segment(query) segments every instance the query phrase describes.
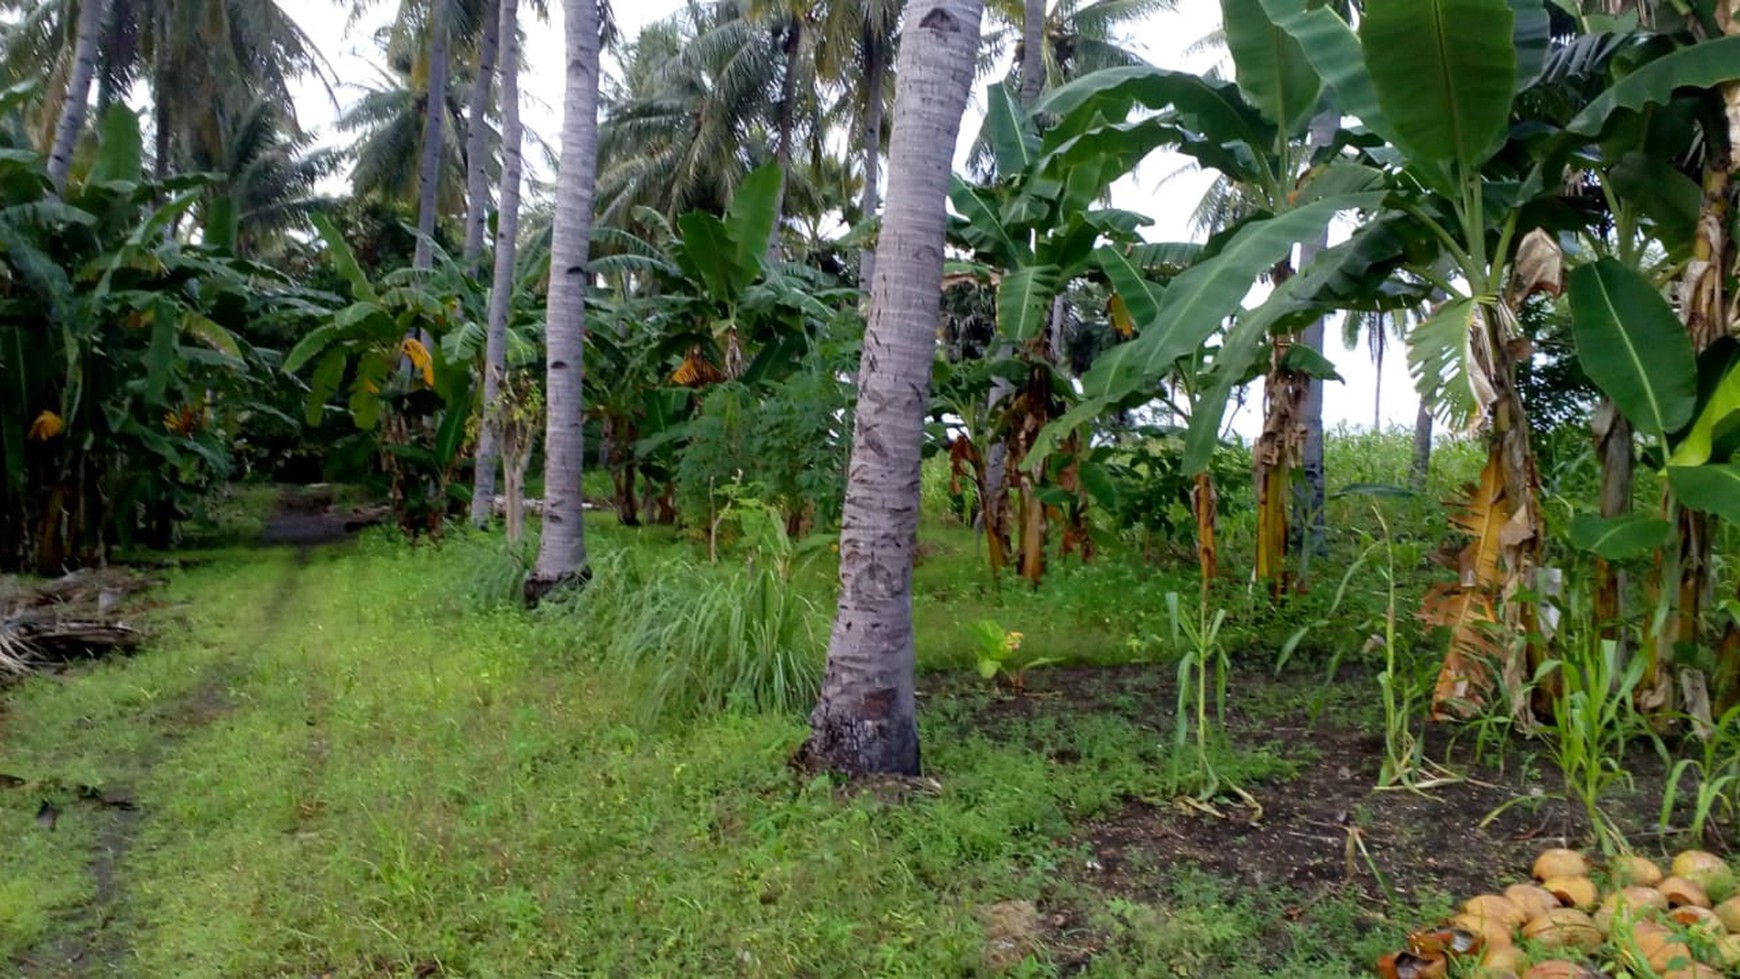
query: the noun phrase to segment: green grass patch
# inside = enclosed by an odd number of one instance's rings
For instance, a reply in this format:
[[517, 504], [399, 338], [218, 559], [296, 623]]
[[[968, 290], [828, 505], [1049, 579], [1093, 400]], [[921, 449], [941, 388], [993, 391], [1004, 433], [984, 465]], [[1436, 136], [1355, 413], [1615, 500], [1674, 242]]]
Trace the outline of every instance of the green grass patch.
[[[1280, 894], [1245, 907], [1202, 881], [1184, 880], [1166, 901], [1126, 903], [1074, 881], [1085, 855], [1077, 831], [1134, 800], [1168, 802], [1169, 705], [1133, 703], [1112, 713], [1037, 706], [1027, 715], [1000, 714], [991, 688], [971, 681], [926, 698], [922, 717], [926, 767], [941, 789], [842, 792], [828, 780], [798, 781], [784, 764], [805, 733], [806, 687], [766, 701], [734, 691], [763, 689], [741, 675], [755, 641], [724, 608], [750, 595], [738, 554], [710, 567], [671, 535], [599, 527], [591, 538], [598, 576], [589, 595], [527, 614], [507, 603], [516, 562], [494, 538], [458, 534], [444, 544], [410, 547], [383, 532], [344, 552], [317, 552], [303, 565], [287, 550], [232, 555], [172, 573], [152, 650], [11, 690], [0, 703], [0, 770], [26, 779], [131, 787], [142, 812], [119, 830], [111, 813], [67, 797], [56, 833], [34, 827], [35, 793], [0, 789], [0, 827], [21, 842], [0, 853], [0, 955], [54, 972], [46, 959], [89, 947], [138, 976], [411, 974], [431, 963], [452, 976], [975, 974], [986, 947], [979, 908], [1010, 899], [1080, 910], [1098, 945], [1097, 974], [1137, 974], [1184, 963], [1232, 963], [1240, 943], [1290, 924]], [[967, 623], [989, 616], [1080, 663], [1132, 658], [1127, 622], [1114, 602], [1145, 602], [1167, 584], [1106, 565], [1060, 571], [1054, 591], [980, 588], [961, 534], [940, 534], [920, 570], [921, 654], [928, 670], [959, 667], [969, 655]], [[793, 574], [794, 648], [819, 667], [833, 562], [819, 557]], [[1371, 940], [1352, 925], [1288, 954], [1313, 969], [1288, 975], [1349, 976]], [[1289, 777], [1295, 763], [1277, 752], [1216, 747], [1216, 768], [1243, 785]], [[1017, 973], [1050, 974], [1061, 967], [1064, 939], [1048, 940]], [[664, 674], [682, 705], [651, 721], [645, 700]], [[112, 884], [99, 888], [93, 866], [110, 860]]]

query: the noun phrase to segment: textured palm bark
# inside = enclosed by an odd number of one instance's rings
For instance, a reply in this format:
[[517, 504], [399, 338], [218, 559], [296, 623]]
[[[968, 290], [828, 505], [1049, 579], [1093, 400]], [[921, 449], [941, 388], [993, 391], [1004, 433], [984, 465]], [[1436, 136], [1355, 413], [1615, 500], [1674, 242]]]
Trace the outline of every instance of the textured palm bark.
[[48, 157], [48, 172], [56, 194], [64, 191], [79, 136], [83, 129], [92, 82], [96, 72], [99, 36], [108, 4], [107, 0], [82, 0], [75, 29], [74, 61]]
[[517, 17], [519, 0], [500, 0], [500, 74], [503, 157], [491, 295], [488, 316], [484, 370], [483, 417], [476, 454], [470, 519], [474, 526], [485, 527], [492, 515], [492, 504], [500, 455], [501, 426], [497, 412], [506, 365], [507, 330], [511, 317], [521, 192], [523, 135], [520, 114], [518, 83], [519, 59]]
[[418, 234], [413, 257], [413, 269], [428, 270], [433, 266], [432, 241], [436, 224], [445, 122], [445, 113], [449, 68], [448, 3], [438, 1], [431, 4], [428, 28], [428, 67], [424, 127], [419, 168]]
[[[885, 60], [886, 52], [879, 39], [871, 39], [867, 46], [865, 73], [865, 84], [867, 96], [866, 117], [862, 140], [865, 174], [861, 205], [864, 221], [874, 218], [880, 205], [881, 139], [884, 117]], [[876, 251], [874, 244], [868, 244], [860, 252], [860, 286], [867, 291], [874, 277]]]
[[490, 200], [487, 175], [489, 95], [495, 78], [500, 25], [499, 7], [503, 0], [490, 0], [486, 7], [483, 31], [479, 41], [478, 56], [467, 112], [467, 225], [462, 257], [467, 271], [474, 276], [480, 272]]
[[782, 41], [783, 62], [776, 125], [777, 130], [775, 156], [780, 178], [774, 204], [773, 232], [768, 239], [766, 261], [771, 266], [780, 256], [780, 231], [783, 221], [796, 123], [797, 87], [803, 37], [803, 26], [800, 18], [794, 17], [785, 25]]
[[[1324, 380], [1308, 377], [1300, 409], [1304, 435], [1301, 460], [1301, 478], [1295, 488], [1295, 527], [1307, 538], [1302, 542], [1312, 556], [1324, 554], [1326, 546], [1326, 533], [1323, 410]], [[1312, 152], [1331, 145], [1340, 127], [1340, 114], [1334, 110], [1325, 110], [1312, 119], [1307, 136], [1307, 146]], [[1302, 334], [1303, 345], [1321, 356], [1325, 351], [1325, 319], [1319, 318], [1308, 325]], [[1319, 254], [1329, 247], [1327, 226], [1318, 237], [1300, 245], [1300, 269], [1309, 268]], [[1381, 362], [1378, 371], [1381, 392]], [[1374, 431], [1378, 421], [1374, 416]]]
[[1031, 106], [1044, 90], [1045, 78], [1044, 41], [1047, 9], [1045, 0], [1024, 0], [1021, 75], [1021, 97], [1024, 105]]
[[1410, 486], [1416, 492], [1423, 492], [1427, 489], [1430, 472], [1434, 420], [1429, 406], [1422, 400], [1417, 411], [1412, 444], [1412, 459], [1410, 471]]
[[799, 753], [799, 764], [849, 775], [880, 773], [918, 774], [920, 763], [915, 697], [912, 574], [919, 510], [920, 458], [939, 312], [948, 186], [953, 153], [974, 72], [982, 9], [981, 0], [913, 0], [906, 8], [891, 145], [887, 207], [863, 348], [853, 446], [840, 535], [841, 586], [821, 694], [811, 716], [811, 735]]
[[583, 412], [583, 349], [585, 329], [585, 295], [590, 279], [587, 269], [596, 175], [599, 68], [599, 13], [597, 3], [585, 0], [565, 6], [567, 57], [561, 166], [558, 172], [546, 320], [547, 399], [544, 503], [539, 553], [525, 586], [526, 602], [533, 605], [553, 589], [568, 584], [582, 584], [589, 575], [583, 521], [582, 475], [584, 466]]

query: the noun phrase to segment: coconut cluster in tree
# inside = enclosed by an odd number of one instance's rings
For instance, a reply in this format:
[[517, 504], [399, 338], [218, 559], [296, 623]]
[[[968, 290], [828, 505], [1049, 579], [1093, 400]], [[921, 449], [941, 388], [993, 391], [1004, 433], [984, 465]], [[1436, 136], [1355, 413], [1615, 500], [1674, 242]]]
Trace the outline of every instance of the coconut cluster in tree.
[[1597, 873], [1583, 854], [1566, 848], [1542, 851], [1532, 866], [1533, 881], [1469, 898], [1443, 926], [1410, 934], [1406, 950], [1381, 957], [1376, 970], [1383, 979], [1430, 979], [1455, 975], [1495, 979], [1595, 979], [1611, 974], [1652, 976], [1661, 979], [1714, 979], [1740, 973], [1740, 883], [1733, 869], [1717, 855], [1692, 849], [1676, 855], [1666, 873], [1656, 862], [1636, 855], [1615, 856]]

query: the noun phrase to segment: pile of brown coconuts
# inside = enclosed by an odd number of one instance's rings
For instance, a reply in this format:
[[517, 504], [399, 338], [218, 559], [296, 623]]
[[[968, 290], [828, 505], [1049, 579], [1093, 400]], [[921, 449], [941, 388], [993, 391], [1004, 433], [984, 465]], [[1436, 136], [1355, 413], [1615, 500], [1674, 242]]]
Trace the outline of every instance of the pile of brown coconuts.
[[1407, 950], [1380, 958], [1376, 971], [1384, 979], [1434, 979], [1461, 976], [1483, 979], [1598, 979], [1612, 975], [1644, 979], [1715, 979], [1740, 975], [1740, 878], [1719, 856], [1695, 849], [1677, 854], [1665, 875], [1657, 863], [1639, 856], [1614, 856], [1597, 876], [1581, 852], [1552, 848], [1540, 854], [1532, 867], [1534, 881], [1468, 899], [1444, 926], [1410, 934]]

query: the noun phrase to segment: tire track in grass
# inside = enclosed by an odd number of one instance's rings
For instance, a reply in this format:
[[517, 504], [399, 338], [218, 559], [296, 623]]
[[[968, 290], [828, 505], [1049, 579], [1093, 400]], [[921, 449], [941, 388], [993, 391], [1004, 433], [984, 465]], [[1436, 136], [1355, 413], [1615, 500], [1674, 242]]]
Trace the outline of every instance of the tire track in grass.
[[[129, 889], [120, 871], [150, 814], [149, 807], [130, 804], [99, 806], [96, 818], [102, 820], [88, 870], [93, 886], [93, 898], [76, 919], [68, 923], [69, 934], [51, 944], [47, 955], [22, 958], [17, 963], [26, 979], [80, 979], [129, 975], [128, 964], [134, 957], [124, 928], [114, 927], [121, 914]], [[284, 562], [284, 573], [276, 579], [250, 628], [236, 636], [210, 660], [197, 684], [165, 713], [175, 721], [159, 738], [145, 743], [126, 764], [132, 786], [149, 786], [158, 763], [178, 744], [236, 709], [230, 693], [244, 672], [248, 652], [260, 648], [279, 628], [300, 592], [315, 547], [346, 537], [342, 522], [319, 533], [302, 532], [294, 535], [295, 555]], [[116, 794], [132, 800], [134, 793], [111, 789]], [[140, 655], [151, 655], [149, 647]]]

